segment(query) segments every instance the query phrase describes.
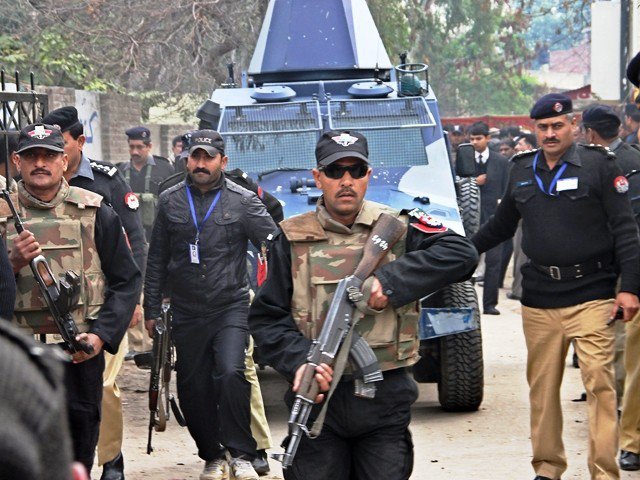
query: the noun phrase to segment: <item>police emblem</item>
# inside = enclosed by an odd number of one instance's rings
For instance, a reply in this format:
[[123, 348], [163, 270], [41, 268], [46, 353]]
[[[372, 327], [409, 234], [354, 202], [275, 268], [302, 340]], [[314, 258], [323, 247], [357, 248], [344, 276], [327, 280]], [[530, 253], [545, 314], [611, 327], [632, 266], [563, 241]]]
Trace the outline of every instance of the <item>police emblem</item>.
[[563, 110], [563, 107], [561, 103], [560, 102], [556, 102], [553, 107], [553, 110], [559, 113]]
[[36, 125], [32, 131], [28, 132], [28, 135], [37, 139], [41, 140], [46, 138], [51, 135], [52, 131], [53, 130], [47, 129], [45, 129], [43, 125]]
[[340, 134], [342, 135], [331, 137], [333, 141], [342, 146], [345, 147], [352, 145], [356, 142], [357, 142], [358, 138], [350, 135], [351, 134], [345, 133]]
[[128, 192], [124, 197], [124, 201], [126, 205], [130, 210], [135, 211], [139, 208], [139, 200], [136, 194], [132, 192]]
[[623, 176], [619, 176], [614, 179], [614, 184], [615, 190], [619, 193], [626, 193], [629, 189], [629, 184], [627, 178]]
[[410, 217], [418, 221], [416, 222], [411, 222], [410, 225], [415, 228], [426, 233], [433, 233], [444, 232], [448, 230], [440, 221], [433, 217], [427, 214], [419, 208], [416, 208], [407, 213]]

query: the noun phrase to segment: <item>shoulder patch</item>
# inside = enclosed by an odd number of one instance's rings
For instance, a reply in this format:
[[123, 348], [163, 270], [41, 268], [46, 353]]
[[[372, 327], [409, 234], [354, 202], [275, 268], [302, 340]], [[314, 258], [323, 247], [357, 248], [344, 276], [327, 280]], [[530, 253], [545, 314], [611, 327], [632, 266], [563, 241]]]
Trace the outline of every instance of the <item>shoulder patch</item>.
[[538, 148], [534, 149], [528, 150], [517, 152], [512, 156], [512, 160], [516, 160], [515, 159], [524, 157], [536, 153], [541, 150]]
[[315, 212], [308, 212], [303, 214], [297, 215], [283, 221], [279, 225], [286, 237], [291, 242], [307, 242], [324, 241], [328, 239], [327, 235], [318, 220]]
[[138, 196], [133, 192], [127, 192], [124, 197], [124, 202], [127, 208], [132, 211], [137, 211], [140, 205]]
[[428, 215], [418, 207], [406, 213], [410, 221], [410, 225], [419, 230], [425, 233], [437, 233], [444, 232], [448, 230], [440, 221], [435, 218]]
[[629, 183], [626, 177], [621, 175], [621, 176], [616, 177], [614, 180], [614, 187], [617, 193], [623, 194], [626, 193], [629, 189]]
[[583, 147], [600, 152], [606, 154], [609, 159], [615, 159], [616, 157], [615, 153], [607, 147], [604, 146], [599, 144], [579, 144]]
[[93, 170], [105, 174], [110, 177], [112, 177], [116, 174], [118, 170], [116, 166], [103, 163], [99, 163], [94, 160], [90, 160], [90, 165]]
[[102, 196], [94, 192], [79, 187], [71, 186], [69, 188], [69, 193], [65, 201], [71, 203], [75, 204], [81, 208], [88, 206], [90, 207], [99, 208], [103, 199]]

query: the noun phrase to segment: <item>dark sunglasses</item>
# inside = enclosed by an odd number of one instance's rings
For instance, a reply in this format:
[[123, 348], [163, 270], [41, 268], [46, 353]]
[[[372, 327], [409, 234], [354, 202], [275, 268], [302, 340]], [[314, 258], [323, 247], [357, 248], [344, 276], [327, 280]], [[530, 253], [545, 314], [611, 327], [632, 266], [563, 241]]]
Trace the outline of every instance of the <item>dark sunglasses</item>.
[[319, 170], [323, 172], [328, 178], [335, 179], [341, 179], [347, 171], [353, 179], [361, 179], [367, 174], [369, 167], [367, 164], [361, 163], [354, 165], [348, 166], [344, 166], [332, 164], [320, 168]]

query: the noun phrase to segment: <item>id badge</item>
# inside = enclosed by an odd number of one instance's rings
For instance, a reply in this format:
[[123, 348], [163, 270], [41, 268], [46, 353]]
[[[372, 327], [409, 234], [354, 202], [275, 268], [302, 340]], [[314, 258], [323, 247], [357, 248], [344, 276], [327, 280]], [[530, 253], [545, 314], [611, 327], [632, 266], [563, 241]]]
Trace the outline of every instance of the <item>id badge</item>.
[[192, 264], [199, 264], [199, 248], [197, 244], [189, 244], [190, 252], [190, 260]]
[[567, 178], [559, 179], [557, 183], [556, 190], [557, 192], [575, 190], [578, 188], [578, 177]]

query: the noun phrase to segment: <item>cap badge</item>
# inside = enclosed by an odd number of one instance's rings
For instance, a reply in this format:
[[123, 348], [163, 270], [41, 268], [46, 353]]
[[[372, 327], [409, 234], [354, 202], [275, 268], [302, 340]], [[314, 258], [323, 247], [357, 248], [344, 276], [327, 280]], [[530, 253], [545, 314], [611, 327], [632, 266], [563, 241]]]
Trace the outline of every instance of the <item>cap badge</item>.
[[28, 135], [37, 139], [41, 140], [46, 138], [50, 136], [52, 132], [53, 131], [49, 129], [45, 129], [43, 125], [36, 125], [33, 131], [28, 132]]
[[342, 135], [331, 137], [332, 140], [338, 144], [344, 147], [347, 147], [354, 144], [354, 143], [358, 141], [358, 138], [350, 135], [351, 134], [345, 133], [340, 134]]
[[614, 179], [614, 186], [616, 191], [621, 194], [626, 193], [629, 189], [629, 184], [627, 178], [624, 176], [619, 176]]
[[203, 137], [197, 137], [199, 138], [194, 138], [192, 139], [193, 143], [199, 143], [212, 144], [212, 140], [211, 138]]
[[131, 192], [129, 192], [125, 194], [124, 200], [126, 205], [130, 210], [135, 211], [139, 208], [139, 201], [138, 197], [135, 193]]
[[561, 103], [560, 102], [556, 102], [553, 107], [553, 110], [559, 113], [563, 110], [563, 107]]

